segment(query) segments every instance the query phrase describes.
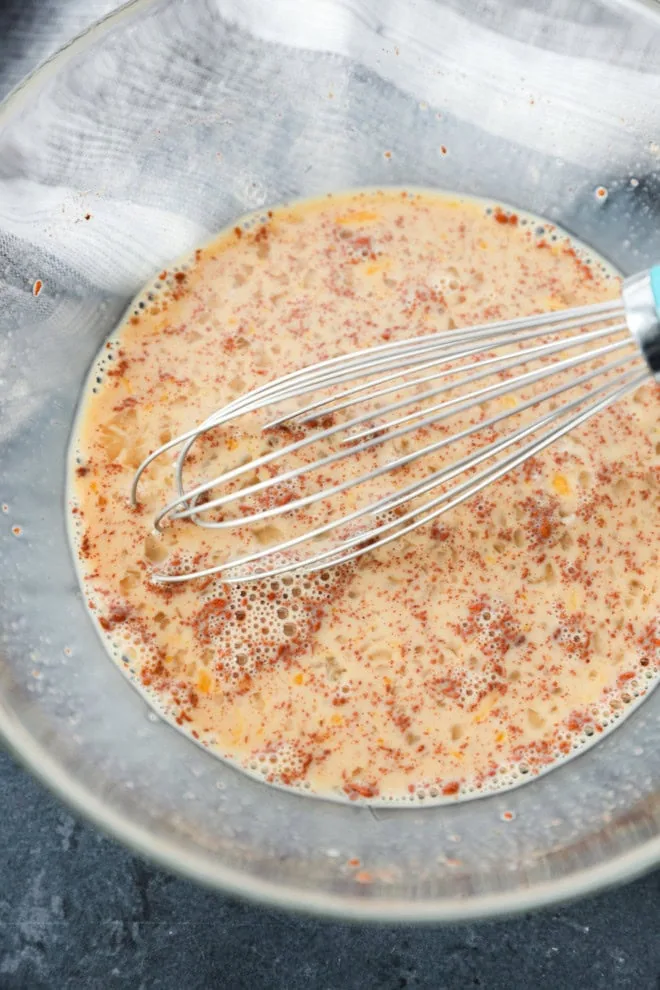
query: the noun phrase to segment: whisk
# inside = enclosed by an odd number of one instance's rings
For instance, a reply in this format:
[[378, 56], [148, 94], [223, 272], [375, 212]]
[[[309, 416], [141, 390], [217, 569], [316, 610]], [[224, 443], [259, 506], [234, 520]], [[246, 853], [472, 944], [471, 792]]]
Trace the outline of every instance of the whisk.
[[[548, 313], [437, 333], [385, 344], [323, 361], [279, 378], [227, 404], [196, 427], [164, 444], [143, 460], [132, 481], [131, 502], [137, 504], [140, 479], [152, 461], [180, 445], [175, 467], [176, 497], [157, 514], [154, 527], [160, 531], [167, 521], [187, 520], [211, 530], [253, 525], [283, 514], [297, 512], [401, 468], [513, 420], [513, 429], [415, 481], [295, 536], [218, 564], [179, 573], [158, 573], [154, 580], [173, 583], [217, 574], [227, 583], [274, 577], [293, 571], [320, 572], [388, 544], [432, 521], [479, 492], [650, 379], [660, 380], [660, 265], [624, 280], [620, 299]], [[204, 435], [241, 417], [311, 395], [313, 400], [262, 425], [263, 431], [283, 431], [295, 439], [187, 490], [183, 478], [185, 464], [195, 443]], [[491, 400], [513, 395], [517, 400], [496, 413], [361, 472], [297, 497], [276, 497], [296, 480], [356, 455], [471, 411]], [[285, 458], [300, 453], [314, 443], [336, 442], [338, 447], [306, 463], [278, 471]], [[244, 514], [245, 501], [252, 496], [272, 496], [266, 507]], [[545, 403], [550, 409], [516, 427], [515, 417]], [[548, 388], [520, 402], [521, 389], [547, 381]], [[227, 508], [238, 503], [243, 513], [226, 517]], [[330, 546], [319, 550], [319, 541], [329, 538]], [[541, 367], [522, 370], [532, 362]]]

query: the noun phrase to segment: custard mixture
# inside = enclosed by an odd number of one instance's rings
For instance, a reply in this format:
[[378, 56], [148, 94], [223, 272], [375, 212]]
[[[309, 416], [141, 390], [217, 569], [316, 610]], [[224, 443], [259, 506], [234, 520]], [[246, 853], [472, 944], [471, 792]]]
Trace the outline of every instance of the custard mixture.
[[[514, 785], [550, 767], [597, 739], [651, 689], [660, 666], [659, 581], [660, 503], [660, 389], [647, 385], [463, 504], [418, 530], [337, 568], [230, 585], [218, 575], [176, 584], [158, 583], [156, 575], [196, 570], [271, 545], [310, 523], [311, 517], [281, 514], [256, 525], [220, 530], [198, 528], [192, 520], [170, 520], [156, 533], [153, 518], [174, 496], [175, 451], [158, 459], [144, 474], [136, 508], [128, 500], [133, 474], [146, 455], [248, 390], [308, 364], [370, 345], [617, 297], [620, 282], [604, 264], [547, 222], [482, 201], [399, 189], [328, 196], [251, 216], [167, 271], [140, 295], [92, 368], [74, 435], [70, 474], [71, 531], [85, 597], [111, 654], [159, 712], [208, 749], [267, 782], [337, 799], [378, 802], [455, 800]], [[185, 468], [187, 485], [215, 476], [226, 465], [248, 463], [286, 439], [261, 430], [267, 415], [211, 431], [193, 447]], [[512, 397], [495, 397], [474, 411], [363, 454], [364, 469], [496, 412], [548, 386], [541, 382]], [[422, 478], [454, 453], [408, 464], [398, 485]], [[313, 482], [331, 486], [356, 468], [349, 458]], [[351, 511], [361, 496], [347, 491], [339, 496], [339, 512]], [[383, 495], [394, 489], [387, 475], [377, 482]], [[311, 479], [284, 495], [289, 499], [306, 491]], [[466, 451], [485, 440], [475, 434]]]

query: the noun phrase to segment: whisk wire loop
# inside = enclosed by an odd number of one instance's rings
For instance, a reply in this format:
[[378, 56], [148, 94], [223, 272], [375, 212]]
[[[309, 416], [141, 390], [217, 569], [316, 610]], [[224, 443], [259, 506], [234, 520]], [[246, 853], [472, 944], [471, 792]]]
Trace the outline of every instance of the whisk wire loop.
[[[483, 434], [485, 442], [409, 483], [386, 492], [349, 511], [340, 512], [301, 533], [233, 559], [186, 572], [154, 574], [154, 580], [171, 583], [215, 575], [230, 583], [277, 576], [301, 569], [309, 573], [350, 561], [412, 532], [466, 501], [647, 381], [651, 373], [648, 351], [660, 330], [643, 324], [624, 282], [623, 299], [391, 342], [343, 356], [328, 358], [259, 387], [220, 408], [198, 426], [164, 444], [146, 458], [135, 473], [130, 498], [136, 505], [141, 477], [156, 458], [178, 447], [174, 470], [176, 496], [155, 515], [157, 531], [166, 523], [186, 520], [209, 530], [246, 527], [328, 502], [346, 492], [410, 467], [413, 463]], [[275, 416], [260, 428], [270, 444], [280, 435], [299, 431], [302, 435], [226, 469], [220, 474], [186, 489], [184, 473], [192, 448], [205, 434], [267, 409], [275, 409]], [[368, 467], [328, 484], [320, 471], [367, 454]], [[316, 489], [276, 499], [277, 491], [316, 474], [321, 479]], [[493, 438], [494, 429], [543, 404], [550, 407], [531, 422], [525, 421]], [[379, 463], [375, 448], [392, 441], [404, 443], [397, 455]], [[411, 434], [425, 435], [433, 427], [442, 435], [411, 450], [405, 447]], [[647, 313], [651, 312], [640, 275], [633, 286]], [[282, 410], [282, 406], [318, 392], [324, 393], [296, 409]], [[469, 419], [452, 432], [444, 423], [463, 414]], [[322, 455], [305, 460], [306, 450], [320, 443]], [[332, 537], [330, 546], [305, 550], [306, 545]], [[490, 413], [484, 406], [503, 399], [506, 404]], [[266, 505], [248, 506], [255, 496], [266, 498]], [[549, 389], [525, 391], [550, 379]]]

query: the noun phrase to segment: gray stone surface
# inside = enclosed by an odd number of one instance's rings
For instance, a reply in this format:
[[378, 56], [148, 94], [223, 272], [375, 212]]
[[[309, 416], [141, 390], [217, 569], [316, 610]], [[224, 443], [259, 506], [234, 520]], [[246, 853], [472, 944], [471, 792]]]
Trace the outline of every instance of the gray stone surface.
[[[210, 990], [214, 988], [286, 990], [395, 990], [427, 988], [431, 990], [569, 988], [573, 990], [659, 990], [660, 979], [660, 872], [625, 887], [563, 908], [499, 922], [438, 928], [354, 926], [286, 915], [229, 900], [151, 867], [73, 816], [5, 755], [0, 754], [0, 990]], [[0, 97], [60, 44], [117, 5], [113, 0], [0, 0]]]

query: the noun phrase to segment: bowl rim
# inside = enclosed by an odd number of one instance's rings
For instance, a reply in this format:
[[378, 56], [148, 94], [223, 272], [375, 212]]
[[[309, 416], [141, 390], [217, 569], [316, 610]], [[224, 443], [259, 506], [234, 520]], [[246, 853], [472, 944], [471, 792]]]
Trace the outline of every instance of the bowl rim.
[[[363, 922], [420, 923], [471, 921], [513, 915], [575, 899], [633, 879], [653, 869], [660, 861], [660, 834], [648, 839], [636, 848], [560, 878], [539, 882], [521, 890], [475, 895], [468, 898], [451, 897], [419, 902], [397, 898], [370, 898], [313, 891], [263, 879], [213, 861], [202, 851], [182, 850], [177, 843], [158, 836], [115, 811], [109, 804], [91, 792], [53, 758], [48, 750], [34, 738], [0, 696], [0, 736], [15, 759], [60, 800], [111, 837], [153, 863], [194, 882], [263, 905], [338, 919]], [[0, 128], [22, 108], [33, 89], [73, 56], [91, 45], [125, 18], [132, 18], [159, 0], [129, 0], [78, 34], [24, 77], [0, 103]], [[660, 0], [599, 0], [603, 7], [625, 9], [660, 24]]]
[[625, 881], [630, 881], [656, 867], [660, 858], [660, 835], [649, 840], [635, 850], [620, 854], [605, 862], [558, 879], [541, 882], [522, 890], [484, 894], [468, 898], [452, 897], [419, 902], [395, 898], [369, 898], [320, 892], [260, 879], [209, 859], [205, 854], [183, 849], [176, 843], [154, 834], [125, 818], [81, 784], [52, 757], [47, 749], [36, 741], [0, 699], [0, 730], [16, 760], [58, 798], [109, 836], [155, 864], [196, 883], [270, 907], [359, 922], [426, 923], [473, 921], [513, 915], [586, 896]]

